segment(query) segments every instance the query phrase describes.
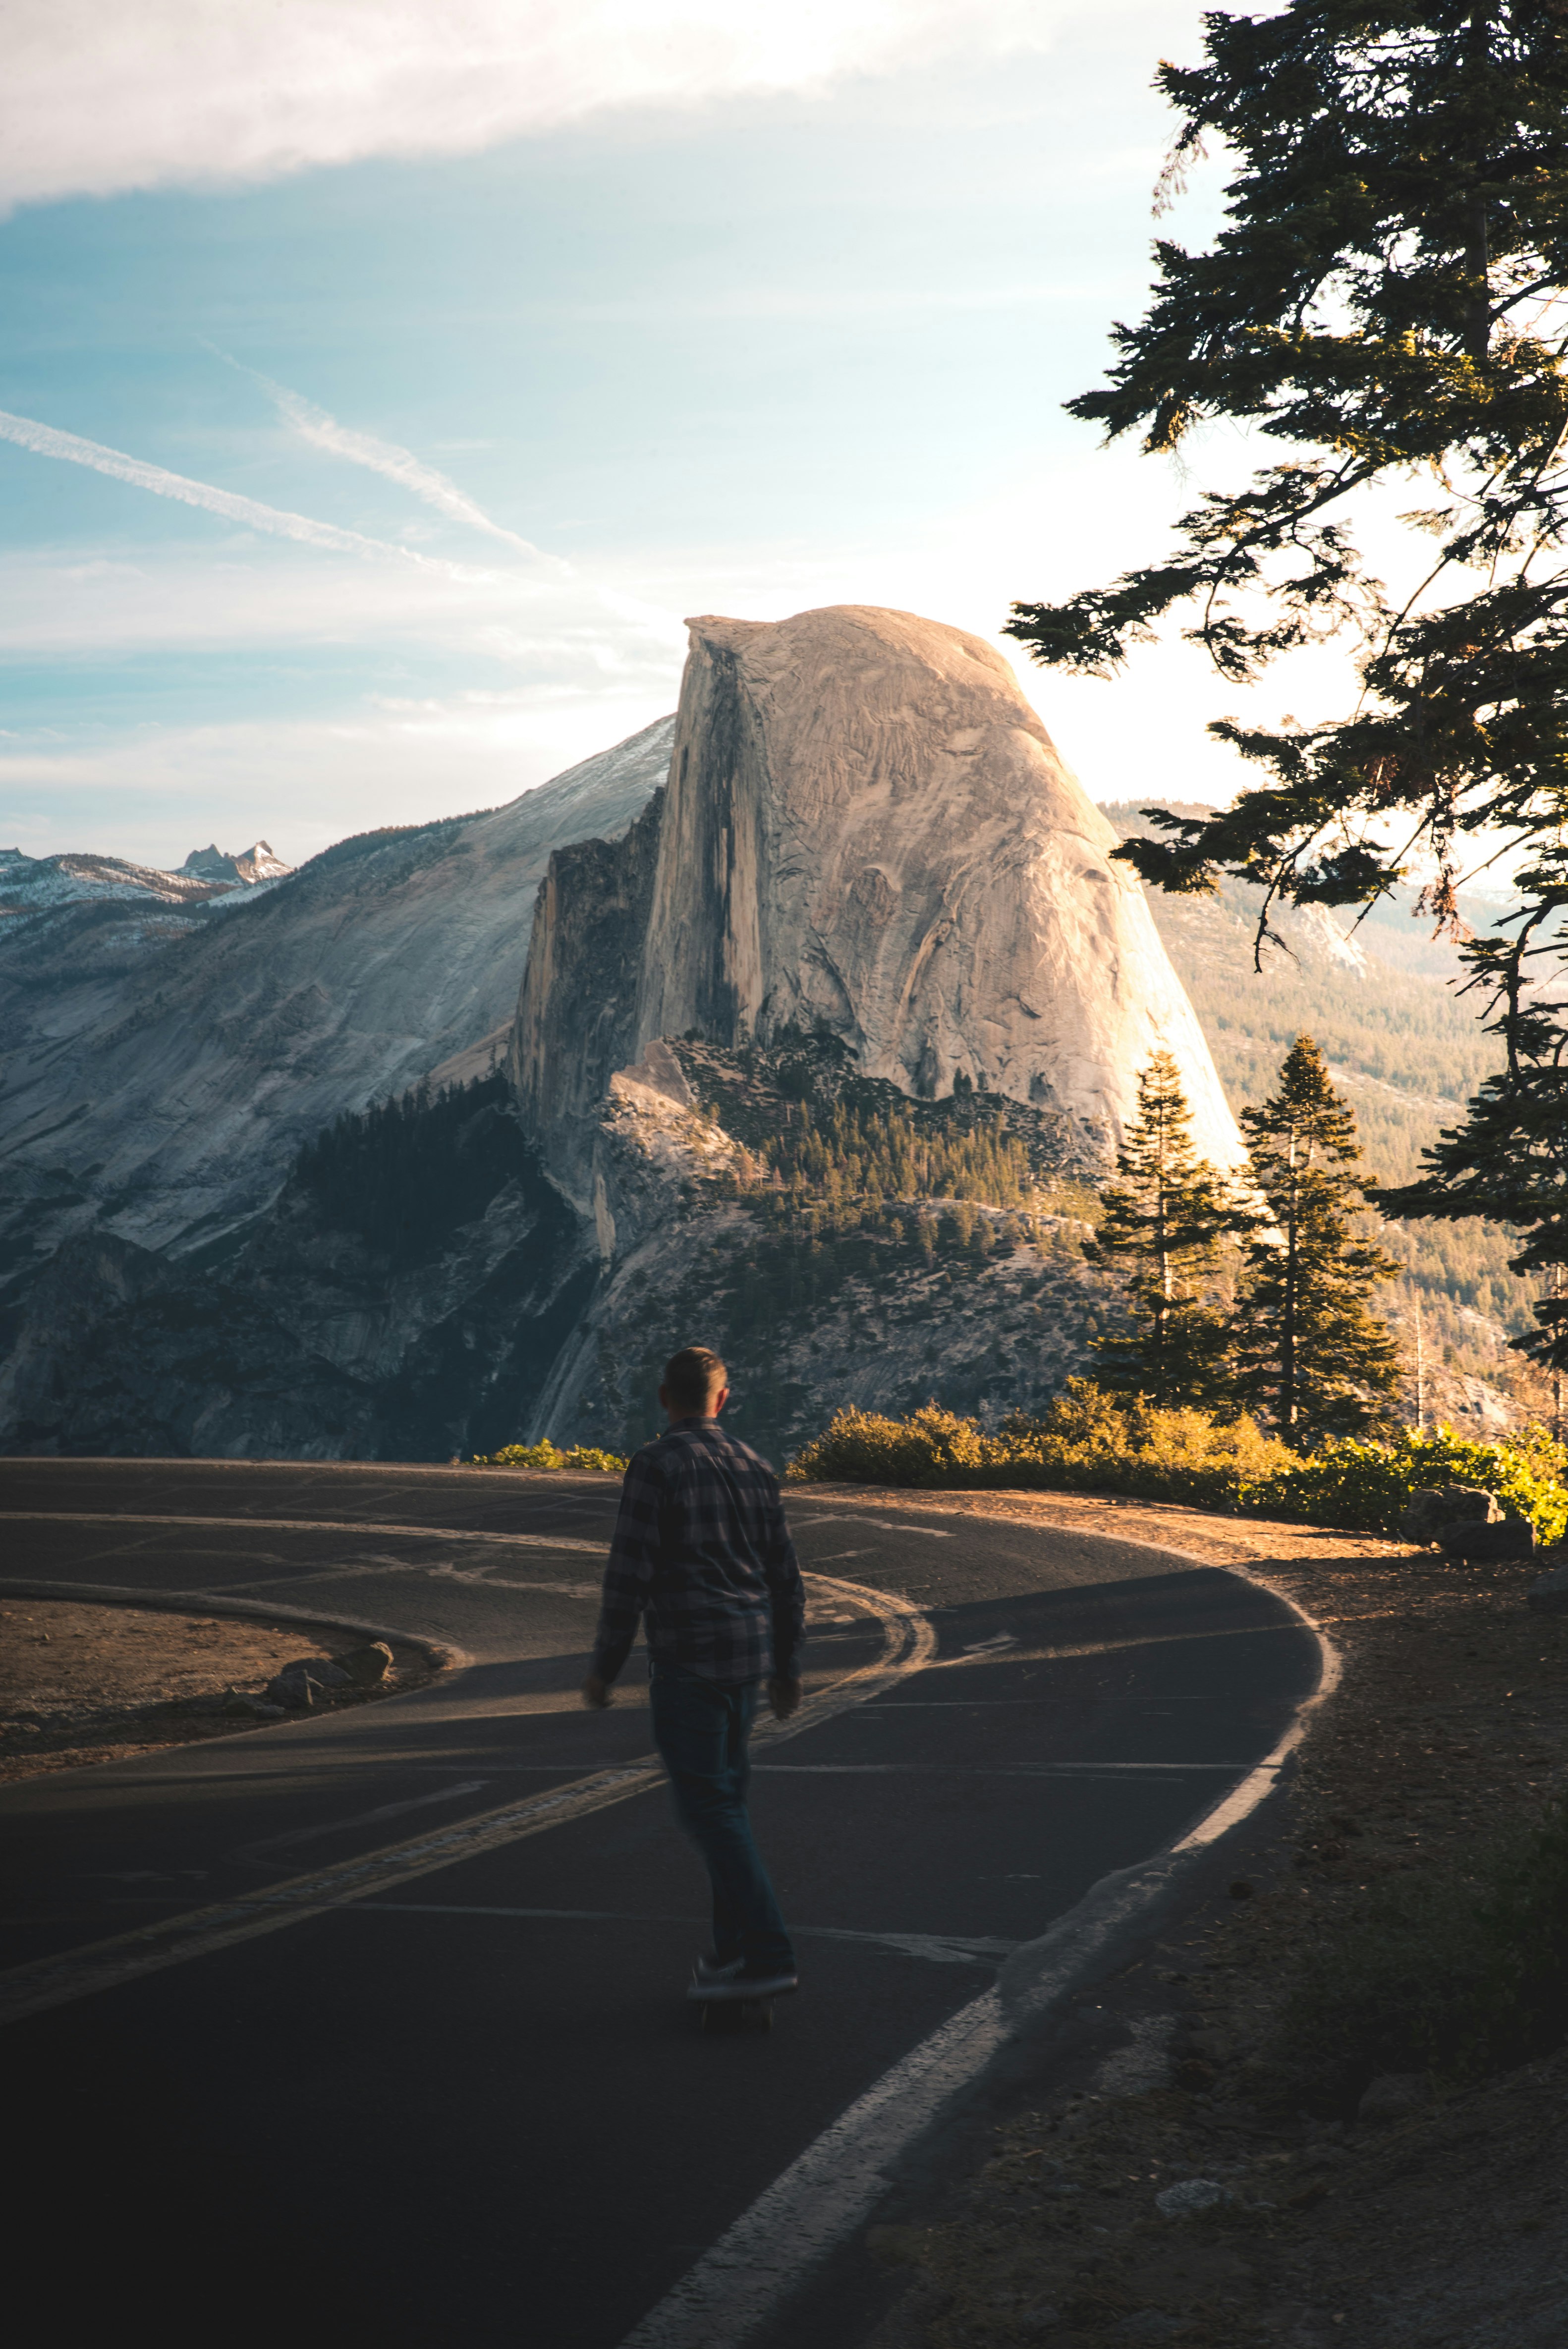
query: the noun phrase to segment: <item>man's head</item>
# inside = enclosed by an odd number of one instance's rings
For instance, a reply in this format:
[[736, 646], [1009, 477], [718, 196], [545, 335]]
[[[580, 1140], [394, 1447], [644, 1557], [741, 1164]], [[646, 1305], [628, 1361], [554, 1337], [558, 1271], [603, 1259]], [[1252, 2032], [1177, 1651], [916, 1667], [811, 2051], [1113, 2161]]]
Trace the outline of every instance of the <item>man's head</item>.
[[690, 1346], [678, 1350], [666, 1363], [658, 1398], [672, 1420], [688, 1416], [717, 1417], [728, 1397], [727, 1375], [725, 1364], [712, 1350], [703, 1346]]

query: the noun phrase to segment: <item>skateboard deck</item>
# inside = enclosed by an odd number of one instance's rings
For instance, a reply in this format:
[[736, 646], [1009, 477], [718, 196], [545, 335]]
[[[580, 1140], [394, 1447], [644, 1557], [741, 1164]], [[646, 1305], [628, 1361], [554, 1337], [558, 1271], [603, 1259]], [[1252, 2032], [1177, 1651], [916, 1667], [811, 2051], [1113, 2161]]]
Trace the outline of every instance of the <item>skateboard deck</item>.
[[710, 2033], [734, 2035], [749, 2033], [766, 2033], [773, 2028], [773, 1998], [743, 1999], [718, 1999], [696, 2002], [701, 2029]]

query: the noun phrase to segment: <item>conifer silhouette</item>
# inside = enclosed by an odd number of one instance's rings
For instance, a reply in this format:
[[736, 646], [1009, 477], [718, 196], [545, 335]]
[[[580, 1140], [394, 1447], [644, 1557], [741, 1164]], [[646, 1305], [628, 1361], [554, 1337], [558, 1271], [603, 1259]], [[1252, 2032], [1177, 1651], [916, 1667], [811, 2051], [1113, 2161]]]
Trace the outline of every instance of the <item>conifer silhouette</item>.
[[1123, 1283], [1132, 1322], [1129, 1333], [1100, 1339], [1096, 1348], [1096, 1380], [1107, 1388], [1141, 1393], [1159, 1405], [1222, 1405], [1231, 1398], [1231, 1336], [1227, 1318], [1204, 1291], [1213, 1286], [1221, 1240], [1241, 1222], [1242, 1211], [1225, 1178], [1196, 1154], [1191, 1137], [1191, 1115], [1173, 1056], [1161, 1050], [1139, 1076], [1137, 1112], [1117, 1157], [1118, 1181], [1102, 1194], [1103, 1219], [1083, 1252], [1091, 1263], [1129, 1265]]
[[1398, 1352], [1386, 1325], [1367, 1310], [1367, 1299], [1377, 1283], [1398, 1276], [1396, 1261], [1352, 1230], [1370, 1183], [1353, 1171], [1361, 1155], [1353, 1113], [1337, 1096], [1315, 1040], [1299, 1035], [1281, 1070], [1276, 1091], [1262, 1105], [1242, 1110], [1239, 1119], [1248, 1139], [1253, 1179], [1270, 1213], [1255, 1218], [1247, 1248], [1248, 1269], [1235, 1315], [1235, 1377], [1239, 1399], [1264, 1413], [1288, 1443], [1311, 1446], [1328, 1434], [1357, 1434], [1387, 1420], [1399, 1370]]

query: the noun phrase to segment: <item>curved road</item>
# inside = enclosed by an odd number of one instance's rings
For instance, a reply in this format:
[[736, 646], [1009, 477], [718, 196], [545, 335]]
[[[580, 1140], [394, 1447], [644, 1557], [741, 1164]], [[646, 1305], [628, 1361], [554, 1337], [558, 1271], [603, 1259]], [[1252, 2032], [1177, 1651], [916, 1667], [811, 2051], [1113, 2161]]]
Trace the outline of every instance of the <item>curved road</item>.
[[1318, 1645], [1282, 1601], [1235, 1576], [1114, 1538], [796, 1492], [788, 1506], [812, 1599], [808, 1719], [758, 1745], [754, 1816], [800, 1951], [804, 1988], [767, 2038], [706, 2038], [681, 1998], [691, 1955], [704, 1939], [705, 1885], [654, 1776], [637, 1659], [604, 1716], [575, 1705], [616, 1495], [613, 1483], [390, 1465], [0, 1461], [5, 1578], [188, 1593], [379, 1622], [460, 1647], [471, 1661], [407, 1697], [131, 1762], [47, 1776], [0, 1791], [6, 2076], [28, 2163], [15, 2217], [54, 2241], [68, 2208], [84, 2250], [51, 2279], [52, 2328], [76, 2339], [127, 2319], [339, 2342], [614, 2349], [713, 2242], [842, 2111], [1103, 1878], [1175, 1839], [1274, 1747], [1319, 1676]]

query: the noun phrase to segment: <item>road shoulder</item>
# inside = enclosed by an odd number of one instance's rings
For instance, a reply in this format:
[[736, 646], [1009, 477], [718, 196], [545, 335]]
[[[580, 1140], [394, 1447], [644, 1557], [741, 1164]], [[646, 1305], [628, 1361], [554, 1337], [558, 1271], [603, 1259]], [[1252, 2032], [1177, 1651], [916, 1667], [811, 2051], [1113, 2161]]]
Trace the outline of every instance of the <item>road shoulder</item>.
[[[1425, 2077], [1379, 2086], [1361, 2109], [1362, 2083], [1281, 2076], [1282, 2005], [1307, 1950], [1346, 1930], [1371, 1887], [1447, 1868], [1563, 1790], [1568, 1744], [1568, 1630], [1527, 1610], [1528, 1568], [1462, 1568], [1401, 1544], [1076, 1496], [877, 1495], [878, 1506], [954, 1507], [1150, 1541], [1264, 1578], [1326, 1628], [1343, 1658], [1342, 1682], [1316, 1713], [1289, 1785], [1226, 1850], [1226, 1868], [1184, 1916], [1165, 1920], [1110, 1972], [1085, 1982], [990, 2110], [990, 2153], [955, 2186], [905, 2178], [888, 2199], [861, 2254], [910, 2286], [869, 2339], [882, 2349], [991, 2349], [1024, 2340], [1078, 2349], [1112, 2341], [1170, 2341], [1204, 2349], [1461, 2344], [1542, 2349], [1561, 2340], [1568, 2298], [1560, 2213], [1568, 2168], [1563, 2050], [1456, 2093]], [[1159, 2197], [1185, 2185], [1193, 2209], [1162, 2212]]]

